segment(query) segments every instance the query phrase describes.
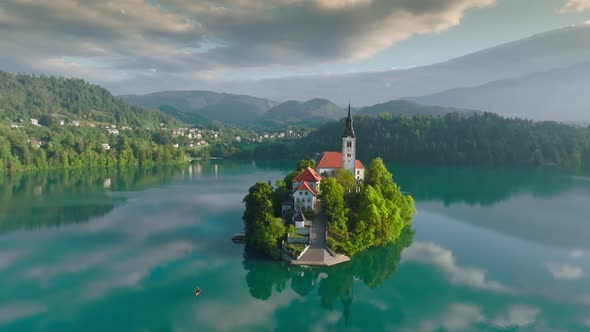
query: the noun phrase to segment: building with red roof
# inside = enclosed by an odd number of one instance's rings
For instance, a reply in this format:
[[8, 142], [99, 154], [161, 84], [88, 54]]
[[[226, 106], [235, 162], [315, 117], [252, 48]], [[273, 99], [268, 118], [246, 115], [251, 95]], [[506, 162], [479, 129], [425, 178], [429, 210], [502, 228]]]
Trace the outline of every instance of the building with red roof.
[[319, 191], [319, 186], [322, 178], [312, 167], [307, 167], [293, 179], [292, 184], [293, 191], [297, 190], [297, 188], [301, 186], [306, 181], [310, 187], [315, 191]]
[[305, 210], [313, 210], [316, 200], [317, 196], [317, 192], [312, 188], [308, 182], [304, 181], [293, 193], [294, 207], [295, 211], [300, 210], [298, 209]]
[[343, 168], [351, 172], [357, 180], [363, 180], [364, 178], [365, 168], [361, 161], [356, 158], [356, 137], [354, 132], [350, 106], [349, 103], [348, 112], [348, 116], [345, 123], [345, 129], [342, 138], [342, 152], [332, 151], [325, 152], [316, 167], [318, 173], [322, 175], [329, 176], [337, 169]]

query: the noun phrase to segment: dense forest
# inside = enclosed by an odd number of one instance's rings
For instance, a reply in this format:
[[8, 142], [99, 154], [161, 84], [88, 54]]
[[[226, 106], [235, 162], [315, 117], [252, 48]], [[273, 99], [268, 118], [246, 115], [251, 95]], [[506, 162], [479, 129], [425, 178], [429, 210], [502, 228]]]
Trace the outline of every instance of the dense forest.
[[[357, 158], [367, 161], [379, 155], [387, 162], [397, 162], [505, 166], [518, 166], [527, 165], [577, 169], [582, 168], [590, 168], [590, 127], [580, 127], [554, 122], [535, 122], [528, 120], [507, 118], [490, 113], [469, 115], [452, 113], [441, 117], [419, 116], [393, 116], [384, 114], [377, 117], [355, 117], [354, 125], [357, 138]], [[330, 122], [293, 145], [280, 143], [261, 146], [248, 156], [242, 153], [241, 157], [268, 158], [303, 158], [324, 151], [341, 149], [342, 122]]]
[[100, 123], [116, 124], [121, 126], [158, 128], [160, 123], [175, 125], [181, 125], [180, 121], [161, 112], [128, 105], [122, 100], [111, 95], [109, 91], [99, 86], [88, 83], [83, 80], [50, 76], [36, 76], [24, 74], [12, 74], [0, 71], [0, 122], [5, 123], [21, 120], [28, 121], [32, 118], [48, 123], [58, 122], [63, 119], [66, 124], [75, 121], [89, 121]]
[[180, 121], [158, 111], [151, 111], [128, 105], [113, 96], [106, 90], [98, 86], [87, 83], [82, 80], [52, 77], [8, 74], [0, 71], [0, 171], [18, 171], [38, 169], [118, 166], [119, 167], [186, 161], [184, 153], [181, 149], [173, 148], [170, 133], [162, 128], [175, 125], [181, 125]]

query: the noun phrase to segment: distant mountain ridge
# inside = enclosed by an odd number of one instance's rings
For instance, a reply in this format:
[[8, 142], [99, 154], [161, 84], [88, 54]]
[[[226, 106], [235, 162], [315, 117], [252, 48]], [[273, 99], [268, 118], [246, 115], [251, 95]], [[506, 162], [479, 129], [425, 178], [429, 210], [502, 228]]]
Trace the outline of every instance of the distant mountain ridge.
[[[320, 95], [342, 105], [350, 99], [357, 105], [370, 105], [404, 98], [437, 105], [439, 98], [419, 98], [438, 94], [442, 94], [446, 91], [479, 87], [483, 89], [491, 86], [485, 86], [496, 81], [496, 89], [504, 83], [515, 84], [514, 80], [522, 79], [520, 89], [528, 89], [532, 92], [521, 97], [516, 93], [510, 97], [516, 106], [500, 107], [494, 102], [504, 97], [498, 94], [478, 100], [466, 94], [453, 94], [454, 102], [450, 102], [452, 97], [445, 98], [441, 106], [451, 106], [497, 112], [508, 116], [516, 114], [539, 120], [548, 119], [560, 121], [584, 120], [576, 117], [584, 117], [589, 109], [571, 98], [574, 93], [559, 94], [554, 91], [552, 103], [568, 109], [568, 113], [562, 113], [560, 108], [550, 109], [546, 106], [538, 117], [535, 108], [544, 103], [531, 98], [532, 94], [543, 96], [546, 90], [535, 88], [534, 81], [525, 79], [536, 74], [547, 73], [545, 81], [549, 81], [552, 73], [570, 68], [581, 68], [590, 60], [590, 24], [580, 24], [546, 32], [486, 49], [440, 63], [418, 67], [379, 72], [316, 76], [290, 77], [264, 80], [227, 87], [231, 91], [268, 97], [272, 99], [306, 99]], [[568, 84], [565, 77], [554, 78], [553, 86], [558, 90], [563, 86], [576, 91], [587, 89], [588, 85], [585, 80], [576, 79], [576, 85]]]
[[[190, 124], [207, 123], [214, 121], [242, 125], [282, 126], [287, 125], [302, 125], [316, 127], [333, 120], [338, 120], [346, 116], [346, 109], [337, 105], [328, 99], [316, 98], [306, 101], [298, 101], [292, 100], [280, 103], [265, 99], [250, 96], [204, 91], [166, 91], [141, 96], [137, 95], [125, 95], [120, 97], [129, 103], [149, 108], [157, 108]], [[379, 104], [355, 110], [354, 114], [372, 116], [384, 113], [395, 115], [442, 115], [454, 112], [470, 114], [478, 111], [456, 108], [422, 105], [418, 103], [406, 100], [394, 100], [386, 103]]]
[[263, 114], [277, 104], [272, 100], [243, 95], [194, 90], [196, 91], [167, 91], [159, 92], [143, 95], [121, 95], [120, 98], [129, 103], [149, 108], [161, 109], [163, 111], [173, 112], [175, 116], [187, 120], [195, 117], [202, 117], [210, 120], [238, 124], [255, 122]]
[[402, 99], [394, 100], [384, 103], [377, 104], [372, 106], [361, 108], [357, 114], [370, 116], [382, 114], [401, 115], [410, 115], [408, 116], [416, 115], [441, 116], [450, 113], [459, 113], [468, 114], [482, 113], [479, 111], [459, 108], [425, 105], [411, 101]]
[[530, 74], [522, 77], [490, 82], [479, 86], [453, 89], [430, 95], [408, 98], [419, 103], [433, 104], [449, 107], [478, 108], [483, 110], [508, 116], [530, 118], [541, 120], [556, 120], [575, 122], [590, 122], [590, 66], [589, 62], [568, 67]]
[[288, 101], [275, 106], [263, 115], [262, 121], [287, 124], [294, 124], [319, 125], [332, 120], [337, 120], [345, 116], [344, 109], [337, 105], [326, 99], [315, 98], [306, 102], [292, 101]]

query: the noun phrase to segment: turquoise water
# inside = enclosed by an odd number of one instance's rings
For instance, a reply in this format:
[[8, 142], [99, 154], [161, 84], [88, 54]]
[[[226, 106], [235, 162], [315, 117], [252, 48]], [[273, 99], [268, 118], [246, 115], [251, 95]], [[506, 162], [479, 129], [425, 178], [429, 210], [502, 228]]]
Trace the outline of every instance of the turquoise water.
[[[415, 197], [418, 211], [411, 230], [406, 230], [401, 243], [367, 251], [348, 263], [328, 269], [295, 268], [244, 253], [242, 246], [231, 243], [231, 235], [242, 230], [242, 198], [255, 180], [274, 180], [288, 174], [291, 163], [214, 161], [198, 163], [188, 167], [164, 167], [151, 170], [58, 172], [4, 177], [0, 181], [0, 331], [428, 331], [590, 331], [590, 176], [547, 171], [390, 165], [397, 182]], [[193, 295], [197, 285], [203, 290], [200, 298]]]

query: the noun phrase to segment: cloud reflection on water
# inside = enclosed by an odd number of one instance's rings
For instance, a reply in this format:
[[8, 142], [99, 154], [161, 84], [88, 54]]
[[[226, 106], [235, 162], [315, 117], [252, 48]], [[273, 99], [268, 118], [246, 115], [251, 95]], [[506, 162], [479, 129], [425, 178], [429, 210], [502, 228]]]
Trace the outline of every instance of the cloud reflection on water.
[[[520, 284], [498, 277], [502, 268], [488, 264], [490, 259], [476, 263], [462, 257], [465, 251], [452, 245], [454, 240], [446, 235], [455, 234], [469, 246], [472, 240], [495, 251], [505, 244], [496, 237], [467, 239], [473, 233], [461, 233], [468, 227], [457, 221], [452, 228], [443, 219], [438, 230], [432, 225], [415, 225], [430, 228], [439, 234], [424, 231], [414, 243], [403, 251], [398, 247], [377, 248], [352, 262], [332, 269], [291, 269], [275, 262], [243, 263], [240, 246], [232, 245], [227, 235], [239, 229], [242, 205], [240, 192], [246, 191], [253, 177], [272, 178], [283, 174], [270, 171], [225, 177], [223, 167], [219, 167], [218, 180], [205, 173], [198, 179], [177, 179], [165, 186], [155, 186], [143, 191], [119, 193], [130, 199], [106, 215], [95, 218], [89, 223], [24, 232], [9, 232], [0, 236], [0, 284], [11, 286], [0, 297], [0, 327], [9, 329], [19, 322], [31, 323], [29, 330], [79, 330], [85, 326], [89, 330], [119, 329], [126, 330], [230, 331], [241, 330], [310, 330], [325, 331], [342, 330], [348, 323], [348, 330], [455, 331], [502, 326], [521, 327], [561, 327], [566, 319], [574, 331], [590, 316], [590, 310], [578, 298], [546, 297], [530, 291], [520, 292]], [[105, 313], [121, 312], [125, 319], [111, 324], [107, 322], [88, 327], [87, 323]], [[419, 222], [442, 215], [431, 211], [421, 211]], [[191, 290], [199, 284], [204, 290], [203, 296], [195, 300]], [[294, 314], [306, 318], [293, 321]], [[67, 321], [69, 325], [60, 326], [58, 321]], [[573, 259], [584, 260], [582, 253]], [[141, 317], [135, 317], [134, 312], [142, 312]]]

